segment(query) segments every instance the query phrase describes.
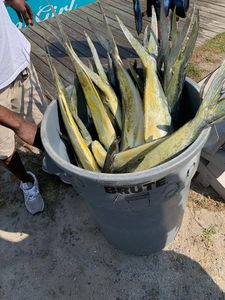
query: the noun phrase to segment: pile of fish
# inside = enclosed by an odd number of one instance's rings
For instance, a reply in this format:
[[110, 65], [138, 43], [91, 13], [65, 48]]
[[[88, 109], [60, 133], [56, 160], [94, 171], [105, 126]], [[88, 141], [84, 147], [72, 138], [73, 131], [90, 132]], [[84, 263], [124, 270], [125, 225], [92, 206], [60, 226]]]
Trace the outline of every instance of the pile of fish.
[[[148, 26], [145, 30], [143, 45], [133, 36], [121, 20], [117, 17], [121, 29], [141, 60], [143, 66], [139, 71], [135, 65], [130, 64], [130, 68], [125, 68], [120, 57], [119, 52], [104, 12], [100, 6], [108, 39], [104, 38], [90, 21], [90, 25], [99, 42], [108, 53], [108, 68], [107, 73], [101, 63], [96, 49], [89, 36], [85, 34], [94, 59], [88, 66], [81, 61], [72, 46], [57, 15], [52, 7], [60, 32], [59, 37], [46, 22], [42, 23], [56, 37], [66, 50], [76, 70], [76, 78], [71, 95], [69, 96], [60, 78], [49, 54], [47, 55], [58, 93], [58, 100], [62, 116], [69, 139], [74, 149], [77, 165], [82, 168], [95, 172], [114, 173], [125, 173], [142, 171], [166, 162], [180, 153], [194, 142], [204, 128], [224, 118], [225, 114], [225, 97], [222, 92], [225, 76], [225, 61], [221, 66], [206, 93], [204, 93], [204, 84], [199, 93], [199, 108], [194, 118], [181, 126], [177, 126], [180, 114], [181, 106], [180, 100], [185, 81], [185, 70], [190, 59], [196, 43], [199, 25], [199, 14], [194, 8], [185, 22], [182, 29], [178, 31], [175, 11], [170, 31], [165, 17], [164, 6], [162, 2], [161, 17], [161, 31], [162, 39], [159, 48], [157, 21], [154, 8], [152, 12], [150, 35]], [[77, 105], [79, 100], [77, 94], [79, 84], [82, 88], [97, 134], [94, 139], [79, 116]]]

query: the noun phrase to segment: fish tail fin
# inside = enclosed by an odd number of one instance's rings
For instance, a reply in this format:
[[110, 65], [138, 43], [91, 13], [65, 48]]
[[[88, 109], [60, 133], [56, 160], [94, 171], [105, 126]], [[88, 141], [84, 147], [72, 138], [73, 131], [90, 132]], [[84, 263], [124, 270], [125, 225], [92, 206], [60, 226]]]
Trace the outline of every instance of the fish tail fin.
[[135, 38], [124, 24], [118, 17], [117, 15], [116, 17], [118, 22], [122, 30], [129, 42], [135, 50], [140, 58], [141, 58], [143, 64], [144, 64], [145, 67], [149, 61], [149, 60], [151, 56], [149, 55], [148, 54], [144, 46], [141, 45], [139, 41]]
[[96, 28], [90, 21], [88, 18], [88, 20], [91, 27], [95, 35], [99, 42], [106, 51], [111, 54], [114, 55], [119, 58], [119, 54], [118, 49], [113, 36], [107, 19], [104, 11], [99, 2], [99, 6], [103, 17], [103, 21], [106, 27], [106, 32], [108, 39], [108, 40], [102, 36]]
[[[69, 123], [70, 123], [70, 119], [67, 113], [68, 109], [68, 100], [69, 98], [66, 90], [55, 67], [52, 60], [49, 50], [49, 49], [47, 46], [46, 53], [47, 61], [48, 61], [52, 75], [54, 79], [56, 88], [57, 89], [58, 97], [59, 104], [62, 110], [64, 115], [68, 122]], [[64, 97], [59, 97], [62, 93]]]
[[63, 40], [52, 27], [51, 25], [50, 25], [39, 17], [38, 15], [34, 13], [34, 14], [39, 22], [41, 22], [43, 26], [47, 31], [51, 32], [54, 37], [58, 40], [61, 45], [64, 45], [64, 41]]
[[151, 53], [156, 59], [158, 55], [158, 27], [156, 14], [154, 6], [152, 6], [152, 14], [151, 23], [150, 36], [148, 44], [148, 48], [147, 46], [149, 53]]
[[218, 70], [217, 70], [215, 75], [204, 97], [200, 107], [199, 108], [198, 115], [200, 119], [201, 117], [201, 113], [204, 112], [204, 116], [205, 121], [209, 124], [213, 124], [218, 122], [225, 118], [225, 113], [224, 115], [225, 107], [225, 95], [224, 91], [225, 75], [225, 59], [222, 64]]
[[119, 56], [119, 54], [117, 46], [115, 41], [111, 30], [105, 13], [100, 3], [99, 2], [99, 6], [102, 14], [103, 20], [104, 23], [106, 27], [106, 31], [109, 41], [109, 43], [112, 50], [113, 48], [114, 53], [118, 56]]
[[148, 34], [148, 29], [149, 31], [148, 25], [147, 25], [144, 31], [143, 42], [144, 47], [147, 49], [148, 49], [148, 41], [149, 43]]
[[113, 171], [113, 164], [115, 157], [115, 153], [116, 153], [118, 149], [118, 145], [120, 141], [120, 139], [118, 138], [114, 140], [110, 146], [107, 152], [104, 164], [102, 169], [102, 173], [112, 173]]
[[93, 58], [97, 71], [98, 74], [107, 81], [107, 77], [104, 69], [101, 62], [97, 51], [92, 41], [86, 32], [85, 31], [85, 35], [90, 48], [92, 53]]
[[47, 45], [46, 50], [46, 55], [48, 63], [54, 79], [55, 79], [56, 87], [57, 85], [57, 91], [58, 89], [59, 87], [62, 91], [64, 88], [64, 87], [62, 83], [58, 73], [53, 63], [49, 48]]
[[52, 11], [57, 23], [58, 27], [60, 31], [62, 42], [63, 40], [63, 45], [68, 43], [69, 40], [67, 35], [64, 29], [63, 28], [62, 22], [60, 21], [59, 17], [56, 12], [55, 10], [49, 1], [50, 0], [46, 0], [48, 3], [50, 7], [50, 8]]
[[[50, 31], [59, 42], [65, 49], [68, 55], [69, 55], [73, 62], [74, 62], [74, 57], [77, 58], [77, 54], [76, 54], [70, 41], [63, 27], [62, 23], [59, 18], [54, 9], [48, 0], [47, 1], [56, 19], [57, 24], [60, 31], [60, 35], [55, 31], [52, 25], [50, 25], [46, 22], [42, 22], [42, 23], [46, 30]], [[36, 15], [39, 20], [42, 21], [39, 16]]]
[[113, 51], [113, 50], [110, 44], [105, 37], [102, 36], [97, 29], [93, 23], [92, 24], [89, 18], [87, 18], [90, 26], [97, 39], [101, 45], [108, 53], [112, 53]]

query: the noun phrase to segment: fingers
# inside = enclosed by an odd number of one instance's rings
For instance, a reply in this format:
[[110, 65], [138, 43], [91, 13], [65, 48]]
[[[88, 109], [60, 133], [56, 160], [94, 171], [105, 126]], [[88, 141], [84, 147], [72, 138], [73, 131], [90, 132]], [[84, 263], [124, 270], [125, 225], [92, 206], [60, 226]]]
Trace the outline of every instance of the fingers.
[[20, 11], [16, 10], [18, 17], [21, 23], [22, 22], [23, 24], [23, 20], [28, 27], [28, 25], [32, 25], [34, 24], [33, 13], [30, 7], [26, 2], [25, 5]]
[[8, 2], [6, 1], [9, 6], [15, 10], [20, 21], [20, 22], [24, 23], [22, 22], [24, 21], [26, 25], [32, 25], [34, 24], [33, 15], [32, 11], [28, 3], [23, 0], [11, 0]]
[[27, 3], [25, 3], [26, 9], [26, 13], [28, 24], [27, 24], [25, 25], [31, 24], [29, 25], [33, 25], [34, 24], [33, 13], [30, 7]]
[[22, 21], [23, 23], [23, 19], [20, 12], [16, 11], [18, 17], [21, 23]]
[[23, 18], [23, 19], [26, 25], [32, 24], [30, 23], [32, 22], [28, 14], [26, 13], [28, 12], [24, 12], [23, 14], [22, 12]]

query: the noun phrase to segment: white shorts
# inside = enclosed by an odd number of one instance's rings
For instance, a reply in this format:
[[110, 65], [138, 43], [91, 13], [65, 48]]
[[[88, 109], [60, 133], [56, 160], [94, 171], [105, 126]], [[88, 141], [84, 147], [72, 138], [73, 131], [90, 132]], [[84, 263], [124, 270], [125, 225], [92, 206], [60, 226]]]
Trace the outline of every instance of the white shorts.
[[[30, 122], [34, 123], [38, 125], [41, 121], [44, 113], [47, 107], [45, 100], [43, 96], [38, 78], [34, 66], [30, 63], [26, 69], [28, 77], [22, 75], [22, 73], [8, 86], [0, 90], [0, 104], [14, 112], [22, 118]], [[6, 159], [11, 156], [15, 148], [15, 140], [14, 133], [12, 130], [0, 125], [0, 159], [2, 160]]]

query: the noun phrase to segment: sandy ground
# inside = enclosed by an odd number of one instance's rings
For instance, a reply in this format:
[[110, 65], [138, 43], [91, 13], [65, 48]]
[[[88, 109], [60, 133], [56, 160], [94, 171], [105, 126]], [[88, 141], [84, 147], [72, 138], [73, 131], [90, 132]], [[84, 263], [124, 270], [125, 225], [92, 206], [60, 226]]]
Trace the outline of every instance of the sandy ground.
[[176, 300], [220, 300], [225, 299], [225, 266], [224, 260], [225, 238], [225, 226], [224, 203], [212, 189], [203, 189], [193, 180], [188, 203], [180, 231], [174, 242], [158, 253], [145, 256], [138, 256], [122, 253], [107, 243], [86, 203], [71, 187], [64, 184], [56, 176], [45, 174], [41, 168], [42, 156], [29, 151], [25, 153], [21, 152], [26, 167], [38, 176], [41, 192], [45, 201], [45, 211], [32, 217], [24, 207], [22, 192], [19, 188], [19, 183], [6, 169], [0, 168], [1, 189], [0, 194], [0, 300], [45, 300], [52, 299], [99, 300], [135, 300], [139, 299], [150, 300]]

